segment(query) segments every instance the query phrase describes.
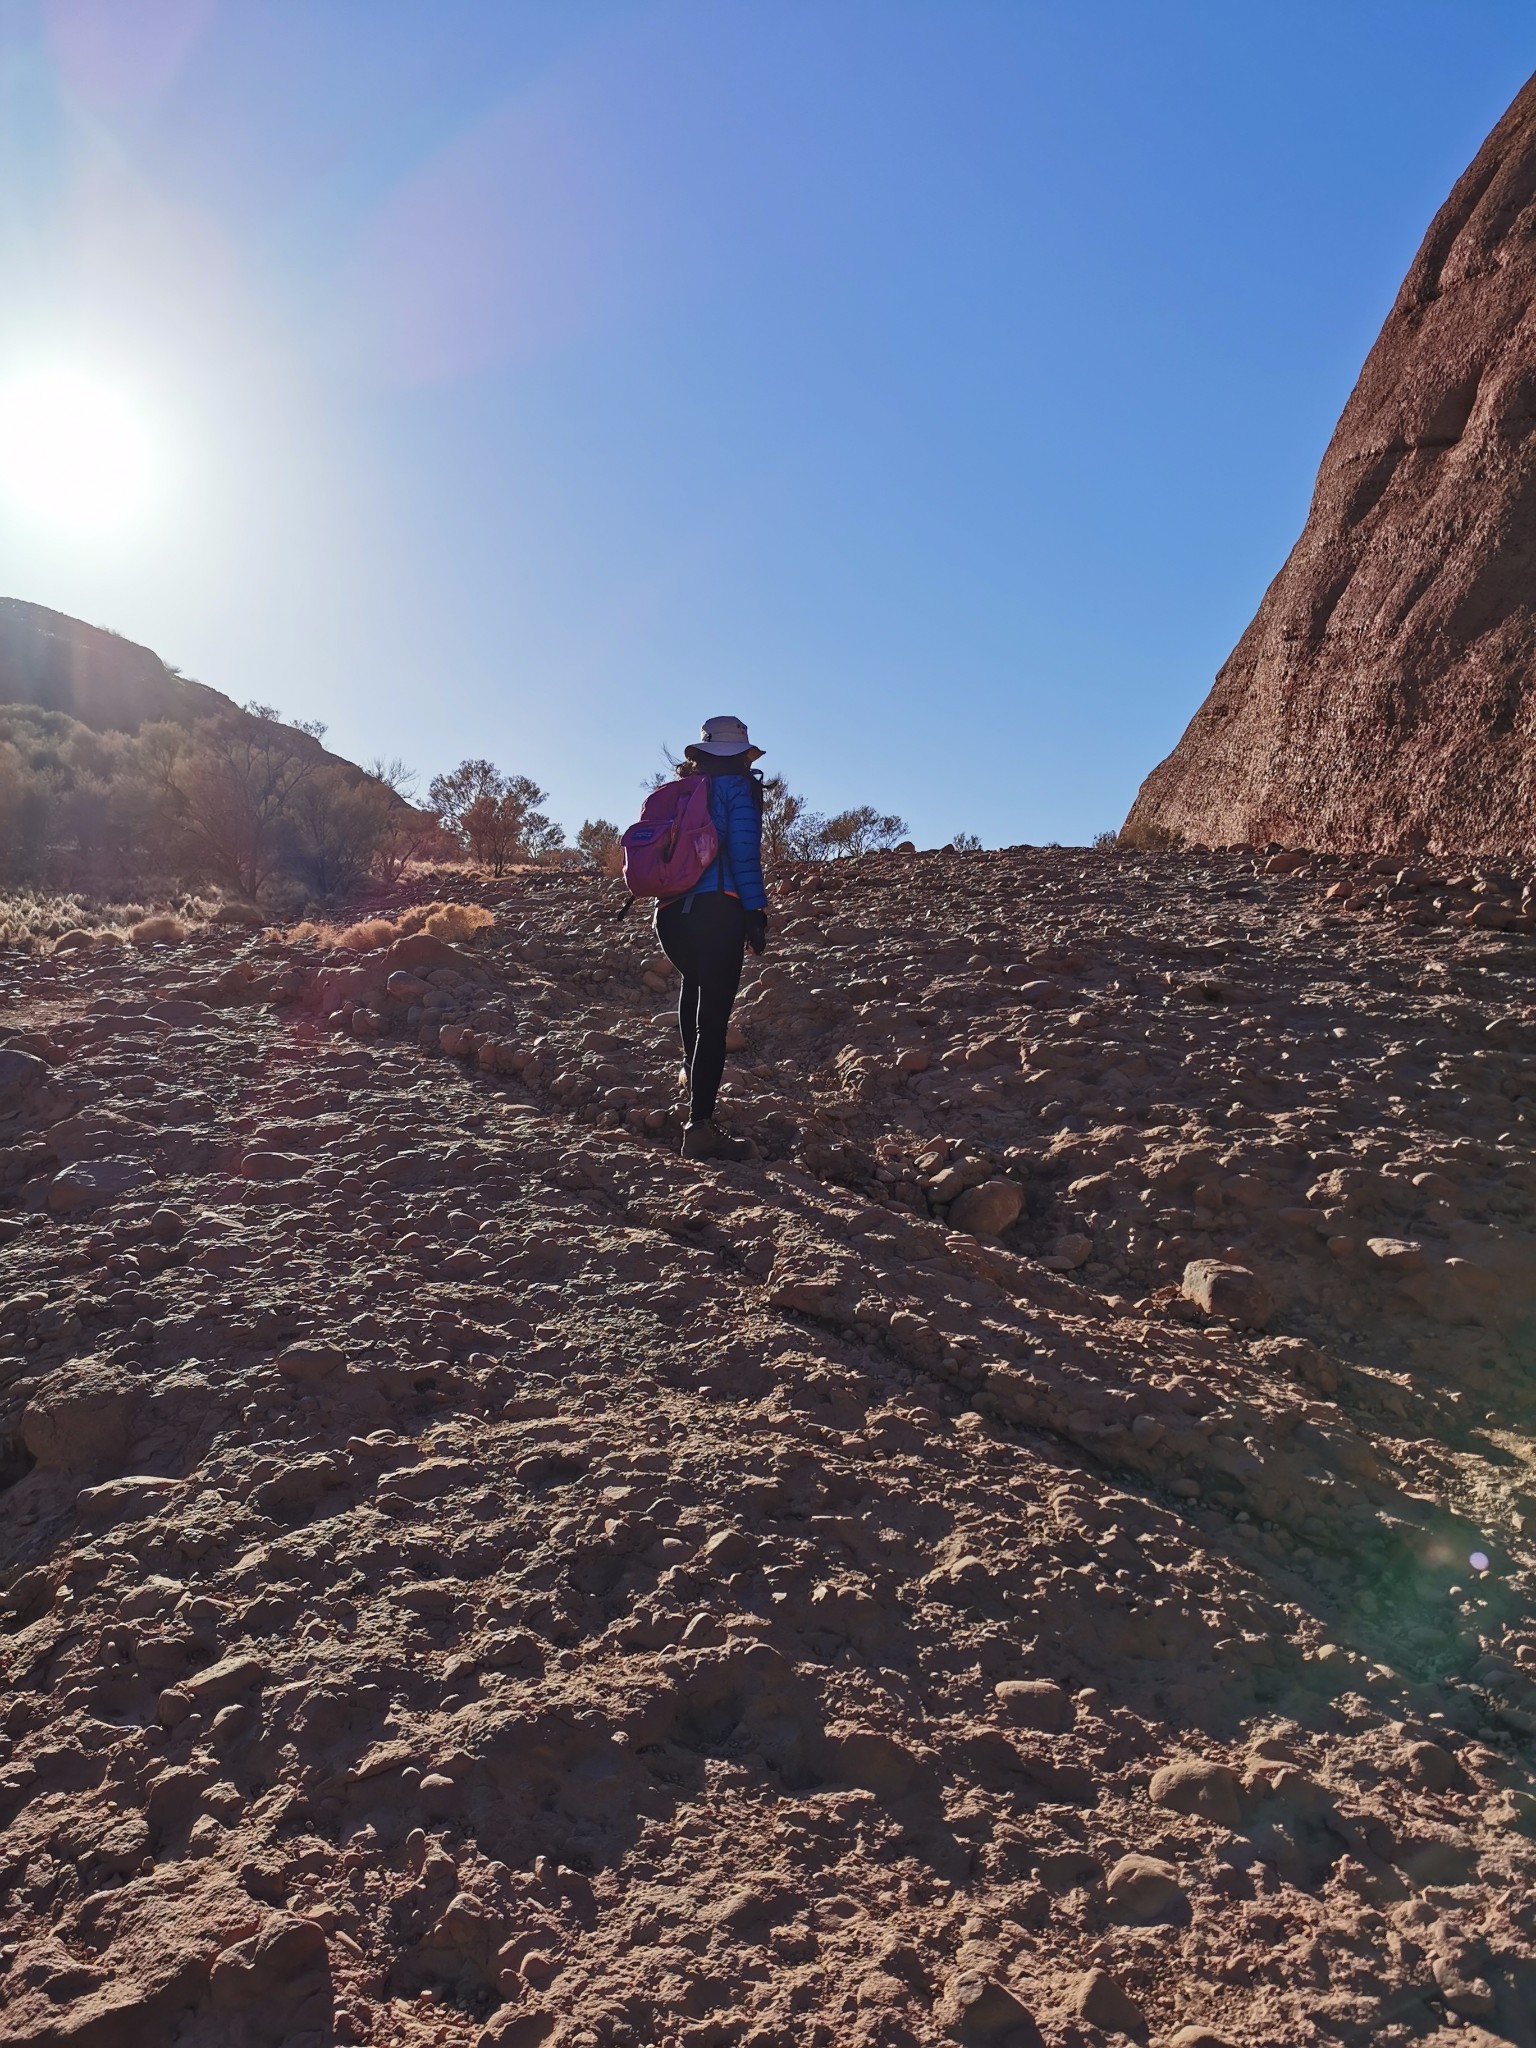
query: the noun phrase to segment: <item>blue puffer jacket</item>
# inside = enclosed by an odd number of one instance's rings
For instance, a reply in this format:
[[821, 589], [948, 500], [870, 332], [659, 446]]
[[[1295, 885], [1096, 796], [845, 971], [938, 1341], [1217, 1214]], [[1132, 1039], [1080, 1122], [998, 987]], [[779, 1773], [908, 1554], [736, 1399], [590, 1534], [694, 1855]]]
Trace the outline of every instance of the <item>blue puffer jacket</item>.
[[735, 774], [710, 777], [710, 811], [720, 842], [720, 854], [697, 885], [697, 892], [727, 890], [735, 892], [745, 909], [766, 909], [767, 901], [761, 866], [761, 818], [750, 777]]

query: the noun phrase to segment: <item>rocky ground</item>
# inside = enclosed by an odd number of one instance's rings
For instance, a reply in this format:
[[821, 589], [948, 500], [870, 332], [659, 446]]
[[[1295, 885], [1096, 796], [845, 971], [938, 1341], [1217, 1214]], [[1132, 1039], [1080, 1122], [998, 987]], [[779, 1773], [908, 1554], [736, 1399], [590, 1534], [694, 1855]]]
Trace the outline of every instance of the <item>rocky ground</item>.
[[[157, 947], [67, 935], [49, 957], [0, 956], [0, 1546], [8, 1687], [0, 1704], [0, 2041], [36, 2048], [297, 2048], [302, 2043], [901, 2048], [914, 2043], [1536, 2044], [1536, 1646], [1530, 1360], [1536, 1353], [1533, 920], [1521, 877], [1283, 856], [1018, 851], [878, 856], [785, 877], [770, 956], [749, 971], [725, 1112], [761, 1152], [741, 1167], [680, 1162], [668, 981], [640, 915], [614, 923], [615, 886], [551, 874], [404, 889], [362, 951], [221, 925]], [[399, 913], [448, 892], [495, 915], [426, 919]]]

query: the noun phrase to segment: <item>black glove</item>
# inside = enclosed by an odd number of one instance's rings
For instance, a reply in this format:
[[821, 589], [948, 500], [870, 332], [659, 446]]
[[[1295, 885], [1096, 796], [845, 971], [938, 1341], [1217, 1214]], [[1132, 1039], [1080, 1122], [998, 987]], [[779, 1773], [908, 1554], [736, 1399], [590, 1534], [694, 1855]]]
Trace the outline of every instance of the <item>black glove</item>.
[[760, 956], [765, 953], [768, 933], [768, 922], [766, 908], [746, 910], [745, 917], [746, 940], [754, 954]]

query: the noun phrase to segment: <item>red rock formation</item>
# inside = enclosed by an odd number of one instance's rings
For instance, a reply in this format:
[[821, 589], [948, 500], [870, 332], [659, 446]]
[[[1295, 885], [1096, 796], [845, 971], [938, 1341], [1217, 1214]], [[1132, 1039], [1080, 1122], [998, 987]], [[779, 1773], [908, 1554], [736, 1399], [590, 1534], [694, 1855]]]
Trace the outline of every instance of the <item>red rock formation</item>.
[[1125, 829], [1138, 844], [1171, 836], [1214, 843], [1280, 841], [1338, 847], [1430, 847], [1501, 853], [1536, 846], [1536, 152], [1536, 79], [1524, 87], [1435, 218], [1325, 453], [1305, 530], [1177, 748], [1144, 782]]

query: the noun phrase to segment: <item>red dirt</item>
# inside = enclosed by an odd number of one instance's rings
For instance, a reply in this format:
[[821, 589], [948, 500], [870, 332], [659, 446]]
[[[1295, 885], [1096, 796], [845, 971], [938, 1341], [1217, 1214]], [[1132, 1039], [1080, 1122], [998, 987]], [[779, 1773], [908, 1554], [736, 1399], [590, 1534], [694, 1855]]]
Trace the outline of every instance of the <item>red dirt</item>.
[[947, 2042], [1531, 2045], [1536, 2039], [1530, 1342], [1536, 1314], [1529, 930], [1472, 924], [1443, 872], [1409, 887], [1335, 860], [1263, 877], [1252, 858], [1014, 853], [875, 857], [788, 878], [773, 951], [749, 976], [725, 1113], [763, 1155], [742, 1167], [677, 1159], [673, 1044], [650, 935], [606, 921], [603, 884], [531, 877], [483, 892], [498, 922], [455, 950], [343, 958], [221, 930], [148, 954], [7, 960], [14, 1007], [49, 1005], [48, 1033], [2, 1041], [0, 1427], [9, 1432], [0, 1514], [8, 1686], [0, 1714], [0, 2040], [16, 2048], [248, 2048], [321, 2043], [876, 2048]]

